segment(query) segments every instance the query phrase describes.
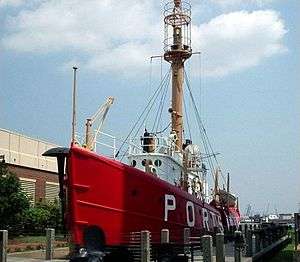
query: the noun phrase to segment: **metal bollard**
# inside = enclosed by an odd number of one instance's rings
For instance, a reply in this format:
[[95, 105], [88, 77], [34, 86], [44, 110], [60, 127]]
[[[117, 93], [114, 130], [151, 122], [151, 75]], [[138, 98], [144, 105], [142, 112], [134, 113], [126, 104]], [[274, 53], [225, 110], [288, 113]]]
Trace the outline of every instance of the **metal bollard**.
[[203, 256], [203, 262], [212, 262], [213, 251], [212, 244], [212, 236], [208, 235], [205, 235], [201, 237], [202, 242]]
[[150, 232], [148, 231], [141, 231], [141, 262], [150, 262]]
[[166, 244], [169, 243], [169, 230], [167, 229], [162, 229], [161, 232], [161, 242], [162, 244]]
[[0, 262], [7, 262], [7, 252], [8, 236], [8, 231], [6, 230], [0, 230]]
[[218, 233], [216, 236], [216, 262], [225, 262], [225, 253], [224, 238], [224, 234], [222, 233]]
[[234, 256], [235, 262], [241, 262], [242, 256], [242, 249], [244, 245], [244, 241], [243, 239], [242, 232], [240, 231], [235, 231], [234, 236], [235, 240], [234, 245]]
[[252, 256], [256, 254], [256, 237], [254, 233], [252, 236]]
[[189, 249], [190, 241], [190, 228], [184, 228], [184, 254], [189, 254], [190, 252], [190, 247]]
[[54, 255], [54, 247], [55, 233], [55, 229], [47, 228], [46, 231], [46, 255], [45, 259], [48, 260], [52, 260]]

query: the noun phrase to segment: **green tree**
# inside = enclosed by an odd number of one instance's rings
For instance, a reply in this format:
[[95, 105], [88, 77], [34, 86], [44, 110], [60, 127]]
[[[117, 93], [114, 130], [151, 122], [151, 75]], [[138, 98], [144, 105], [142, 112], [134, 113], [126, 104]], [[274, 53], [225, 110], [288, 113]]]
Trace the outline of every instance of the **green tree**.
[[0, 163], [0, 229], [9, 230], [11, 234], [18, 234], [22, 230], [23, 226], [23, 220], [25, 212], [29, 208], [30, 204], [27, 196], [23, 193], [21, 189], [21, 185], [17, 176], [9, 171], [7, 165], [4, 163]]
[[31, 207], [26, 211], [24, 219], [24, 229], [26, 233], [35, 234], [44, 234], [46, 228], [54, 228], [58, 231], [62, 231], [62, 221], [59, 202], [55, 201], [56, 202], [40, 202], [36, 203], [36, 205]]

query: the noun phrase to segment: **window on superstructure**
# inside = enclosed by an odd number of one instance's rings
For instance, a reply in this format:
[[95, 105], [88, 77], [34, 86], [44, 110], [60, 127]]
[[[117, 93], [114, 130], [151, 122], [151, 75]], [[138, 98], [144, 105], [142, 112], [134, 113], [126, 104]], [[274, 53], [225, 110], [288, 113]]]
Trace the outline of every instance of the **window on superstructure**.
[[162, 161], [158, 159], [154, 161], [155, 166], [160, 167], [162, 165]]
[[133, 160], [131, 164], [131, 166], [135, 167], [137, 163], [136, 160]]

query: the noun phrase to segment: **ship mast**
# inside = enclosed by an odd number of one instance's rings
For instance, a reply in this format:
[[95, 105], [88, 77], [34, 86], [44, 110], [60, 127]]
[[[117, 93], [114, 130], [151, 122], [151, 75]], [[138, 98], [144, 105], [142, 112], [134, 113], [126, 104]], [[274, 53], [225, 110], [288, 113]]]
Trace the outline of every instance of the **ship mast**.
[[191, 44], [191, 7], [189, 3], [179, 0], [175, 0], [166, 4], [164, 14], [165, 31], [164, 48], [164, 59], [171, 64], [172, 74], [172, 107], [168, 110], [171, 114], [172, 126], [172, 131], [176, 133], [177, 138], [176, 143], [176, 150], [181, 152], [183, 141], [183, 93], [184, 71], [184, 64], [187, 59], [191, 57], [192, 53]]

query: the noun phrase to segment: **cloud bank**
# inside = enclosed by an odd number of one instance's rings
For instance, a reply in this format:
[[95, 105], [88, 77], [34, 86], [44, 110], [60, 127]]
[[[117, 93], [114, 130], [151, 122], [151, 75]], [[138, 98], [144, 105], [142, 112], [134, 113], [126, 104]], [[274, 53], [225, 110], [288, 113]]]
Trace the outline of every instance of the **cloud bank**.
[[[55, 0], [44, 0], [34, 7], [29, 9], [23, 8], [16, 15], [7, 19], [6, 34], [2, 39], [1, 43], [4, 48], [16, 52], [31, 52], [36, 54], [55, 53], [79, 55], [75, 60], [81, 57], [80, 65], [101, 73], [130, 72], [147, 68], [150, 55], [162, 53], [162, 20], [160, 16], [160, 7], [156, 1], [136, 0], [121, 1], [115, 0], [90, 0], [86, 1], [72, 0], [59, 1]], [[215, 77], [223, 76], [257, 65], [266, 58], [282, 53], [286, 50], [283, 41], [286, 31], [284, 23], [279, 13], [271, 10], [249, 12], [245, 11], [232, 12], [215, 17], [206, 23], [193, 26], [193, 49], [203, 53], [205, 75]], [[235, 3], [240, 0], [227, 0]], [[221, 2], [223, 0], [212, 0]]]
[[276, 0], [211, 0], [212, 3], [217, 4], [223, 7], [229, 7], [245, 5], [255, 5], [262, 6], [268, 4], [269, 4], [275, 1]]
[[266, 58], [285, 52], [287, 49], [283, 43], [283, 39], [286, 32], [283, 21], [277, 12], [268, 10], [266, 11], [256, 11], [252, 12], [240, 11], [222, 15], [217, 17], [206, 23], [194, 28], [194, 43], [198, 50], [203, 51], [204, 67], [204, 74], [210, 76], [222, 76], [251, 67], [256, 66]]
[[24, 0], [0, 0], [0, 7], [14, 6], [13, 7], [19, 6], [24, 3]]

